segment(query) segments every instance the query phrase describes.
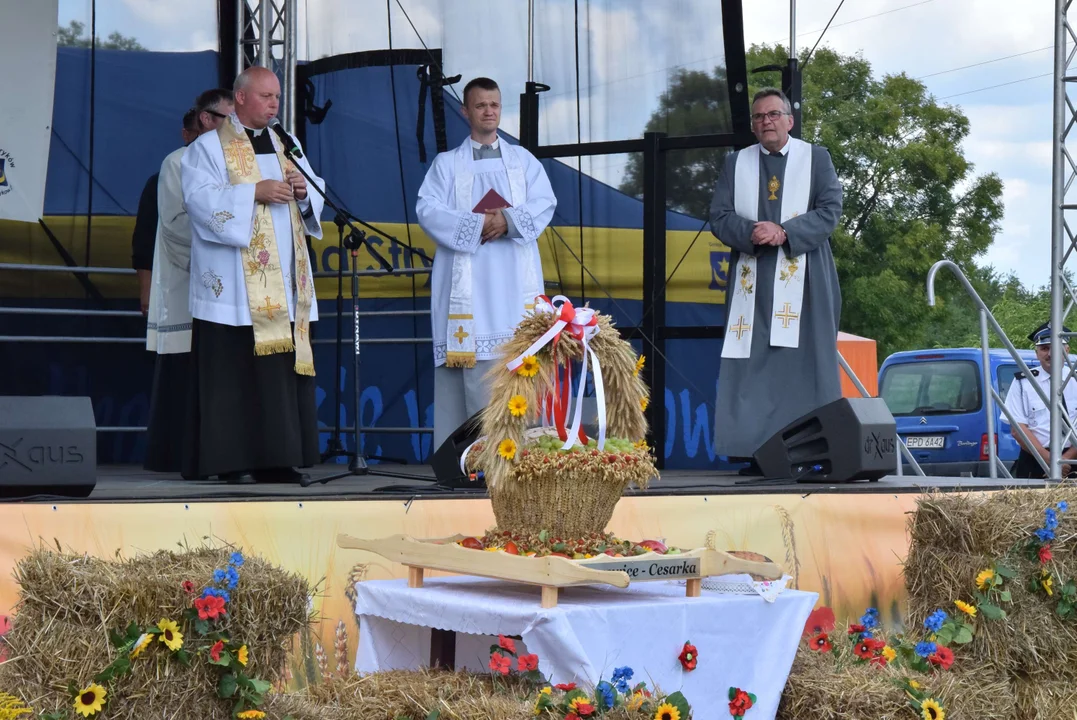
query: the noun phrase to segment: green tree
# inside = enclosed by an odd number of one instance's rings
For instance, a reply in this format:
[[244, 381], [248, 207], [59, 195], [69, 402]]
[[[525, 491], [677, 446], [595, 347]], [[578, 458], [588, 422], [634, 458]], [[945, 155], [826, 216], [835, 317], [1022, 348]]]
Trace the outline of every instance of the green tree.
[[[85, 25], [72, 19], [67, 27], [59, 27], [57, 33], [57, 46], [90, 48], [91, 44], [90, 38], [85, 35]], [[124, 36], [114, 30], [105, 40], [98, 39], [96, 45], [98, 49], [144, 51], [145, 49], [135, 38]]]
[[[976, 175], [960, 145], [969, 134], [969, 121], [959, 108], [938, 103], [921, 82], [900, 74], [874, 78], [870, 64], [859, 55], [845, 55], [820, 47], [805, 68], [803, 79], [803, 139], [828, 147], [844, 189], [844, 213], [832, 241], [843, 295], [842, 330], [878, 340], [880, 358], [896, 350], [936, 346], [940, 337], [954, 337], [967, 332], [969, 318], [977, 335], [976, 315], [953, 279], [941, 276], [937, 289], [941, 307], [928, 311], [924, 281], [933, 262], [948, 258], [961, 266], [989, 305], [1003, 297], [1005, 283], [991, 270], [974, 266], [991, 244], [1003, 213], [1001, 180], [994, 174]], [[701, 107], [714, 106], [719, 84], [726, 86], [724, 68], [712, 73], [679, 73], [663, 98], [647, 129], [694, 127]], [[706, 218], [722, 151], [711, 150], [709, 158], [697, 157], [686, 171], [676, 155], [667, 159], [673, 208]], [[780, 46], [753, 46], [747, 54], [748, 68], [785, 63], [786, 51]], [[642, 169], [630, 163], [622, 191], [640, 195]], [[752, 75], [749, 94], [780, 78]], [[671, 180], [683, 176], [687, 185], [675, 190]]]

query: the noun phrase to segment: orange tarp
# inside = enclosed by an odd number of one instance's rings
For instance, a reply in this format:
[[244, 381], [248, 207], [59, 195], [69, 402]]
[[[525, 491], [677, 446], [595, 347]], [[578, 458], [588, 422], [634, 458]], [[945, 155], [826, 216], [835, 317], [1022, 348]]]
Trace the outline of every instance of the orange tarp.
[[[838, 332], [838, 349], [860, 381], [873, 397], [878, 395], [878, 366], [876, 340]], [[860, 393], [842, 368], [840, 372], [843, 397], [850, 398], [862, 397]]]

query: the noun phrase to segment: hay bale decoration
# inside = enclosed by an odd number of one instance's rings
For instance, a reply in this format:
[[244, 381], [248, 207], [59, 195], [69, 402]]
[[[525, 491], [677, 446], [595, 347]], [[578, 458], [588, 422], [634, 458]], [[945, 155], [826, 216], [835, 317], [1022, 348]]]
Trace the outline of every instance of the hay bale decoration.
[[[643, 361], [628, 342], [622, 340], [608, 317], [588, 307], [575, 308], [566, 297], [537, 297], [534, 310], [519, 323], [512, 339], [501, 346], [505, 363], [495, 365], [490, 402], [481, 414], [481, 437], [460, 461], [464, 472], [483, 471], [499, 529], [537, 532], [545, 530], [573, 538], [604, 530], [624, 489], [632, 482], [644, 489], [658, 473], [644, 438], [648, 427], [644, 415], [650, 392], [639, 376]], [[590, 440], [584, 431], [582, 402], [588, 369], [593, 375], [598, 412], [598, 437]], [[573, 407], [571, 388], [573, 362], [581, 365], [581, 380]]]

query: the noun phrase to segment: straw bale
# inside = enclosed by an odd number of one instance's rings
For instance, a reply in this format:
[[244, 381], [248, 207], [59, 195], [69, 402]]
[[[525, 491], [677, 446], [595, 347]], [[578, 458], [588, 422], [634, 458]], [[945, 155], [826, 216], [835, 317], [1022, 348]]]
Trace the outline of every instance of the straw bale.
[[1017, 710], [1016, 717], [1020, 720], [1077, 720], [1077, 687], [1071, 681], [1065, 680], [1042, 681], [1034, 682], [1018, 678], [1013, 684]]
[[[191, 580], [200, 591], [216, 569], [227, 567], [231, 549], [202, 549], [184, 552], [160, 552], [117, 562], [38, 549], [19, 561], [14, 574], [20, 585], [20, 600], [12, 626], [5, 639], [9, 646], [9, 660], [0, 666], [0, 686], [22, 698], [40, 712], [71, 706], [66, 689], [68, 681], [84, 687], [117, 656], [109, 640], [109, 630], [122, 631], [132, 620], [145, 627], [165, 618], [182, 622], [181, 615], [192, 599], [182, 588], [183, 581]], [[246, 643], [251, 651], [247, 674], [274, 682], [284, 665], [294, 635], [309, 623], [309, 598], [313, 590], [305, 579], [250, 556], [241, 569], [238, 586], [231, 593], [227, 618], [221, 625], [234, 640]], [[216, 697], [217, 669], [196, 661], [189, 669], [168, 658], [162, 644], [156, 643], [133, 662], [132, 673], [114, 681], [109, 698], [109, 717], [118, 719], [160, 717], [228, 718], [232, 707]]]
[[[977, 617], [974, 641], [963, 649], [963, 654], [979, 663], [992, 665], [1011, 676], [1025, 675], [1041, 677], [1077, 679], [1077, 623], [1059, 618], [1054, 611], [1054, 602], [1028, 591], [1027, 580], [1040, 571], [1038, 562], [1026, 559], [1023, 550], [1033, 530], [1043, 525], [1044, 508], [1065, 499], [1077, 510], [1077, 491], [1067, 488], [1048, 491], [1032, 490], [1005, 491], [983, 495], [933, 495], [923, 498], [910, 523], [911, 547], [904, 566], [911, 626], [918, 626], [926, 616], [939, 607], [952, 614], [955, 600], [974, 602], [975, 576], [997, 560], [1017, 572], [1017, 577], [1006, 584], [1012, 595], [1012, 604], [1003, 606], [1008, 615], [1003, 621]], [[1077, 520], [1063, 513], [1052, 549], [1054, 558], [1049, 567], [1059, 579], [1077, 578]]]
[[[798, 653], [780, 702], [777, 720], [878, 720], [882, 718], [915, 718], [915, 714], [902, 690], [896, 683], [909, 676], [907, 671], [891, 666], [879, 668], [864, 664], [847, 665], [839, 669], [832, 656], [808, 650], [802, 647]], [[1015, 703], [1008, 680], [990, 668], [954, 665], [954, 670], [930, 675], [912, 674], [926, 693], [942, 702], [947, 720], [1010, 720], [1015, 717]]]

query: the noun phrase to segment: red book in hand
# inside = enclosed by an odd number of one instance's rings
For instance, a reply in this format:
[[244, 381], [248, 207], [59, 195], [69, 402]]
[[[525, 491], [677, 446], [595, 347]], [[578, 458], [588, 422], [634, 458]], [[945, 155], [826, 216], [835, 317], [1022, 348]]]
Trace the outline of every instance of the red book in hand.
[[511, 208], [512, 206], [494, 190], [490, 189], [486, 194], [472, 210], [473, 213], [483, 213], [489, 210]]

